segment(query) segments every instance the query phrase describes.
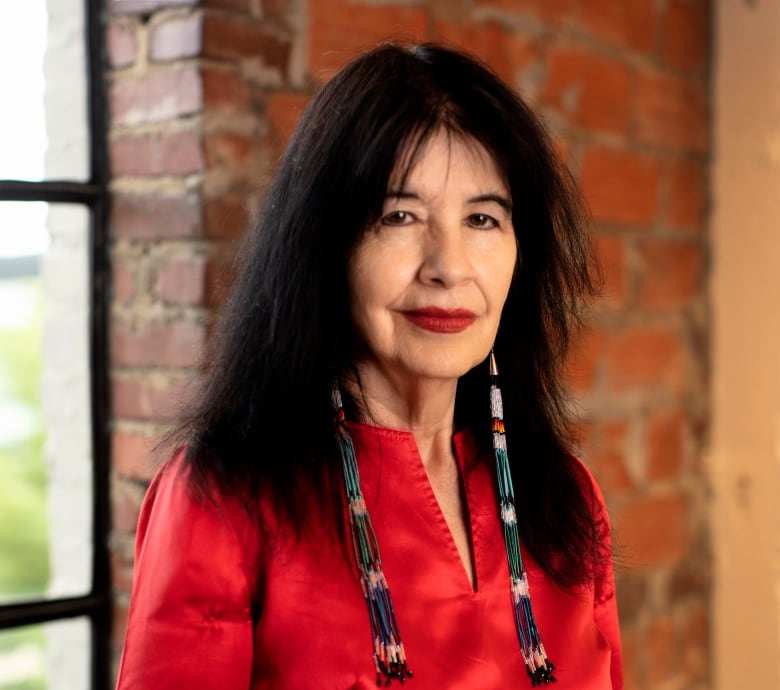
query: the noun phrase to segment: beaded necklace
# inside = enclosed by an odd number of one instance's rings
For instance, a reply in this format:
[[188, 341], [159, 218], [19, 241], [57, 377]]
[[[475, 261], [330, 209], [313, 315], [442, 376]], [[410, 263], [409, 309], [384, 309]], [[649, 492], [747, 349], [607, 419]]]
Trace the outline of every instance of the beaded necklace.
[[[339, 388], [335, 384], [332, 395], [335, 412], [336, 441], [341, 455], [347, 497], [352, 542], [364, 597], [367, 605], [374, 659], [378, 685], [390, 685], [394, 678], [402, 683], [413, 675], [409, 668], [387, 581], [382, 569], [379, 547], [362, 492], [354, 446], [347, 427]], [[493, 447], [496, 463], [499, 498], [499, 512], [502, 523], [509, 570], [511, 598], [521, 653], [532, 687], [557, 681], [553, 674], [554, 666], [548, 659], [533, 615], [527, 576], [521, 554], [503, 417], [503, 403], [498, 381], [498, 370], [492, 350], [490, 356], [490, 397]]]

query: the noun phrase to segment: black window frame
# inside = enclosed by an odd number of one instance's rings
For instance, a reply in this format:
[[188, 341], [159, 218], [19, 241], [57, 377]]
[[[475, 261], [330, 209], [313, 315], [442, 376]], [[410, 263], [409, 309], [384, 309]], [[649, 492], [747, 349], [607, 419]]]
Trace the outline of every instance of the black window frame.
[[109, 173], [107, 135], [106, 94], [104, 68], [106, 64], [102, 0], [84, 0], [87, 82], [87, 103], [90, 155], [89, 179], [85, 182], [48, 180], [38, 181], [0, 180], [0, 201], [32, 201], [80, 204], [89, 210], [89, 333], [93, 506], [92, 533], [92, 581], [90, 591], [84, 596], [31, 601], [0, 605], [0, 630], [85, 616], [90, 622], [90, 690], [108, 690], [111, 680], [111, 644], [113, 609], [110, 563], [108, 544], [110, 529], [110, 411], [108, 325], [110, 290], [110, 270], [108, 236], [110, 201], [108, 190]]

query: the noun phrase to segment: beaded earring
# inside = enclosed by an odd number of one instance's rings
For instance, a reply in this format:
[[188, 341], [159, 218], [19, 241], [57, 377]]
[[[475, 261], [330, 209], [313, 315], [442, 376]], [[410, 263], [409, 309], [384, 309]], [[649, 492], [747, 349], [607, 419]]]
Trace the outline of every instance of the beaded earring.
[[554, 667], [547, 657], [533, 614], [526, 571], [521, 556], [512, 482], [508, 457], [503, 414], [503, 404], [501, 392], [498, 383], [498, 369], [492, 349], [489, 358], [490, 396], [493, 448], [496, 462], [499, 496], [499, 505], [510, 574], [510, 588], [516, 625], [522, 656], [533, 686], [550, 683], [557, 680], [552, 674]]
[[378, 543], [362, 493], [353, 442], [347, 428], [341, 395], [337, 384], [333, 386], [332, 398], [335, 414], [336, 440], [342, 460], [343, 471], [347, 495], [352, 542], [360, 577], [361, 586], [368, 610], [373, 648], [373, 657], [377, 675], [377, 685], [381, 685], [383, 678], [387, 687], [394, 678], [402, 683], [413, 676], [407, 665], [404, 647], [396, 619], [389, 588], [382, 569]]

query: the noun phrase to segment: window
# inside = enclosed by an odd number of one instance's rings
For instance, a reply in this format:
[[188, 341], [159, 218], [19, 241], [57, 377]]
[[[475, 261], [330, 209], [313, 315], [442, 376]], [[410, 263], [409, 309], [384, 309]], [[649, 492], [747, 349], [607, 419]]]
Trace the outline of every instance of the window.
[[106, 335], [108, 268], [106, 244], [107, 181], [100, 0], [26, 0], [0, 3], [0, 84], [7, 99], [0, 113], [0, 429], [0, 625], [0, 689], [106, 689], [110, 678], [111, 597], [108, 552], [108, 391]]

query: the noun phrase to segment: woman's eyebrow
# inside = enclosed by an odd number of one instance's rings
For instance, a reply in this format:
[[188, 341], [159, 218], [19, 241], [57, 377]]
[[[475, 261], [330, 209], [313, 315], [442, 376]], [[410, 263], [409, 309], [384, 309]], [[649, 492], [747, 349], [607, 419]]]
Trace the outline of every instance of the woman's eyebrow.
[[502, 207], [506, 213], [511, 214], [512, 212], [512, 204], [510, 200], [499, 194], [488, 193], [469, 198], [468, 203], [472, 204], [486, 202], [492, 202], [496, 203]]
[[390, 199], [421, 199], [420, 195], [415, 192], [402, 189], [390, 189], [387, 193], [385, 198]]

